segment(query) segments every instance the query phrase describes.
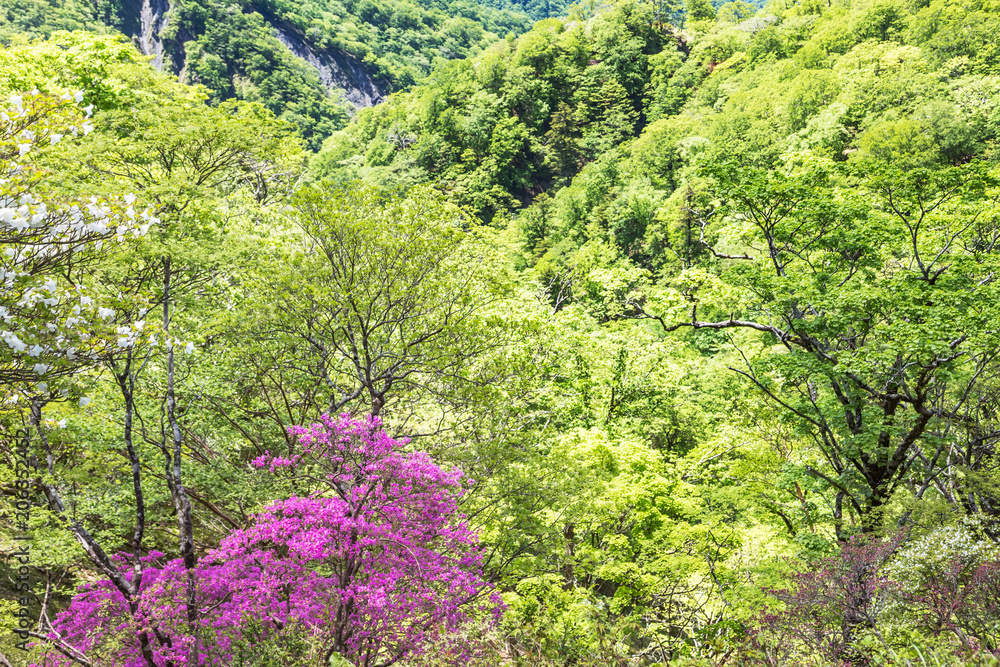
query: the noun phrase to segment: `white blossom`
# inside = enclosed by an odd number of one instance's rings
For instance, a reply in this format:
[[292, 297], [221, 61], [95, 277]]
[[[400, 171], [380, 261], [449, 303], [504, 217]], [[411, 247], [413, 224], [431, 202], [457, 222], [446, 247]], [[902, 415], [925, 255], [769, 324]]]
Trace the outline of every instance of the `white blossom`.
[[14, 333], [4, 331], [2, 336], [7, 345], [16, 352], [23, 352], [26, 348], [26, 344], [19, 339]]

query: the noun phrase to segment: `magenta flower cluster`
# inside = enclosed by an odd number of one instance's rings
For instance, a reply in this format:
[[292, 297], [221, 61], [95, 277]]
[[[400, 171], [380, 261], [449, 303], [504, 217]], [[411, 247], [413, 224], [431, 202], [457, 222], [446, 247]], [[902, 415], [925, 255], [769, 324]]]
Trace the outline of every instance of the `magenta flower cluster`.
[[449, 642], [474, 616], [487, 625], [497, 622], [503, 605], [483, 578], [477, 540], [458, 512], [462, 474], [440, 468], [426, 454], [400, 452], [401, 443], [387, 436], [376, 417], [356, 420], [326, 416], [310, 427], [293, 427], [302, 451], [291, 457], [260, 457], [253, 465], [273, 471], [288, 469], [324, 487], [309, 497], [292, 497], [266, 506], [246, 529], [234, 531], [200, 561], [197, 571], [198, 617], [193, 634], [183, 604], [185, 575], [180, 559], [157, 565], [163, 555], [148, 554], [138, 608], [131, 608], [107, 581], [84, 586], [55, 624], [63, 641], [85, 653], [95, 652], [123, 667], [149, 667], [141, 654], [138, 636], [144, 631], [153, 641], [157, 667], [188, 665], [189, 646], [197, 641], [201, 665], [228, 665], [242, 623], [251, 618], [274, 637], [290, 631], [305, 632], [324, 660], [335, 654], [363, 667], [392, 663], [435, 646], [435, 651], [455, 664], [465, 664], [478, 648], [466, 638]]

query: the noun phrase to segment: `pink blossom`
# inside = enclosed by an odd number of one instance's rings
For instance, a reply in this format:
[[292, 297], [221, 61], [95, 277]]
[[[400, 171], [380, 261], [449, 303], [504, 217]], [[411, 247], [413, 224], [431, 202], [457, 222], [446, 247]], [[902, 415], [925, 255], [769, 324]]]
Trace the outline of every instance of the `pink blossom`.
[[[199, 611], [196, 633], [189, 632], [184, 604], [184, 566], [179, 559], [163, 562], [162, 554], [152, 553], [146, 558], [139, 603], [131, 611], [120, 593], [107, 581], [82, 587], [55, 623], [59, 634], [71, 644], [90, 654], [112, 643], [118, 647], [110, 665], [125, 667], [149, 667], [140, 652], [139, 636], [143, 632], [153, 638], [156, 665], [187, 665], [187, 651], [197, 636], [204, 665], [227, 665], [234, 639], [247, 615], [259, 620], [268, 633], [279, 635], [290, 627], [302, 628], [327, 651], [366, 667], [420, 654], [432, 642], [443, 643], [476, 613], [496, 622], [502, 606], [483, 576], [477, 539], [458, 514], [461, 471], [441, 469], [426, 454], [399, 452], [400, 442], [388, 437], [375, 417], [360, 421], [323, 415], [319, 424], [291, 429], [299, 438], [302, 453], [293, 457], [260, 456], [252, 465], [271, 470], [307, 471], [328, 485], [309, 497], [293, 497], [270, 504], [257, 514], [248, 528], [232, 532], [199, 562], [196, 579]], [[457, 644], [447, 652], [453, 664], [465, 664], [477, 647]], [[53, 652], [51, 664], [71, 664]], [[128, 569], [126, 559], [119, 559], [123, 573]]]

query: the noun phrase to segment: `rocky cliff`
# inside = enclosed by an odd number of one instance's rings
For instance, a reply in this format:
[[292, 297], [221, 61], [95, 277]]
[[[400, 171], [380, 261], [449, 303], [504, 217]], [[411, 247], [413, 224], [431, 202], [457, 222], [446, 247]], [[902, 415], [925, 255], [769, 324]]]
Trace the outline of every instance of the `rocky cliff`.
[[[261, 11], [264, 19], [270, 26], [277, 40], [295, 56], [314, 68], [324, 86], [333, 93], [343, 89], [345, 99], [357, 108], [373, 106], [383, 99], [389, 91], [389, 84], [374, 77], [358, 60], [347, 54], [336, 51], [316, 51], [291, 27], [283, 24], [273, 16]], [[122, 29], [130, 37], [142, 53], [152, 57], [152, 64], [159, 69], [167, 69], [179, 74], [185, 70], [183, 44], [176, 44], [172, 50], [173, 58], [163, 58], [168, 51], [161, 36], [170, 21], [170, 0], [126, 0], [123, 4]]]
[[316, 70], [322, 83], [330, 90], [343, 89], [347, 100], [356, 107], [369, 107], [381, 101], [388, 92], [388, 82], [380, 82], [373, 78], [356, 59], [340, 52], [316, 52], [296, 31], [273, 21], [271, 27], [277, 39], [297, 57], [305, 61]]

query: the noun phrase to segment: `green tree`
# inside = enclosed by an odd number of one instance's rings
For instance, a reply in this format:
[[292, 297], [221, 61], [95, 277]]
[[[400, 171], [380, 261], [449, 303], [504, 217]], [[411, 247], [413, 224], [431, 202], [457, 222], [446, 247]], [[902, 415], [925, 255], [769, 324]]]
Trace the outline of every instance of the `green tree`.
[[[892, 501], [903, 489], [917, 499], [929, 493], [979, 508], [976, 493], [956, 477], [943, 478], [942, 472], [963, 464], [949, 452], [962, 452], [961, 461], [988, 461], [1000, 436], [1000, 430], [980, 428], [982, 416], [993, 409], [993, 397], [982, 391], [997, 369], [996, 301], [991, 277], [996, 263], [996, 177], [978, 163], [965, 168], [936, 171], [881, 168], [841, 175], [855, 180], [864, 197], [836, 188], [831, 165], [814, 165], [795, 176], [729, 167], [714, 172], [723, 206], [714, 213], [732, 221], [723, 236], [733, 249], [723, 252], [716, 243], [704, 242], [715, 256], [732, 264], [723, 274], [733, 292], [719, 291], [703, 305], [698, 294], [713, 282], [693, 281], [679, 291], [689, 303], [689, 319], [675, 320], [656, 313], [666, 330], [739, 328], [760, 331], [768, 338], [762, 354], [749, 357], [741, 373], [815, 442], [821, 463], [806, 469], [827, 484], [835, 499], [838, 536], [844, 508], [855, 513], [864, 532], [876, 532], [890, 516]], [[709, 321], [698, 317], [699, 306], [711, 308], [728, 316]]]
[[715, 20], [716, 16], [716, 11], [709, 0], [685, 0], [685, 4], [686, 16], [689, 21]]
[[413, 190], [406, 199], [385, 196], [371, 186], [354, 185], [346, 188], [323, 184], [300, 191], [295, 197], [295, 221], [302, 243], [290, 246], [279, 261], [288, 267], [283, 271], [272, 265], [254, 281], [262, 295], [280, 295], [281, 314], [269, 307], [260, 335], [278, 336], [288, 357], [278, 366], [304, 364], [308, 371], [307, 383], [317, 383], [318, 394], [311, 399], [315, 412], [359, 411], [377, 416], [390, 409], [405, 420], [407, 400], [427, 399], [456, 385], [479, 382], [475, 358], [504, 343], [503, 329], [489, 314], [500, 293], [502, 273], [498, 275], [490, 253], [462, 230], [468, 218], [427, 189]]
[[738, 23], [751, 17], [756, 13], [757, 9], [755, 6], [742, 0], [737, 0], [722, 5], [717, 12], [718, 21], [725, 23]]

